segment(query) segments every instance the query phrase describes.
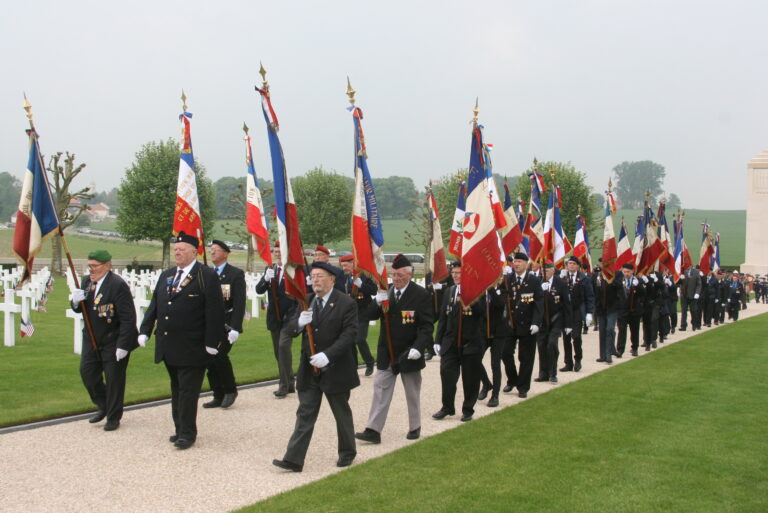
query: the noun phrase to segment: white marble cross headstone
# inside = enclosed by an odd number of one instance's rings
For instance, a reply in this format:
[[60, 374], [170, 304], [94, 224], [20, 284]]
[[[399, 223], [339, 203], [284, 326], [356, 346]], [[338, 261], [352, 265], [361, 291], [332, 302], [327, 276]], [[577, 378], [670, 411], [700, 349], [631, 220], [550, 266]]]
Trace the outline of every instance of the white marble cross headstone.
[[15, 345], [15, 320], [14, 315], [21, 312], [21, 306], [16, 304], [15, 303], [15, 291], [11, 288], [5, 288], [5, 299], [3, 303], [0, 303], [0, 309], [4, 314], [4, 346], [11, 347]]

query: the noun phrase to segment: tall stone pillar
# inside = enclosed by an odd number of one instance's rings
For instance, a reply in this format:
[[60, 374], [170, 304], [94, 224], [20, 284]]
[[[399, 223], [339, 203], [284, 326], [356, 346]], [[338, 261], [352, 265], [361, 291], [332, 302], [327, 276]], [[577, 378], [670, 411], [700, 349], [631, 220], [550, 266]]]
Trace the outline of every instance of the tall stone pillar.
[[768, 274], [768, 150], [765, 150], [750, 161], [747, 166], [746, 240], [745, 257], [746, 262], [740, 267], [741, 272], [755, 274]]

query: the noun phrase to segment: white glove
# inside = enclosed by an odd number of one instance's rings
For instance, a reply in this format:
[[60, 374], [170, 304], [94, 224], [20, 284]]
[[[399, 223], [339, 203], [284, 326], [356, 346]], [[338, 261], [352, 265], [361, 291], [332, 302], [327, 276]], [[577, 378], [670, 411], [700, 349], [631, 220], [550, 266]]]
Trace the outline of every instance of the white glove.
[[275, 276], [274, 269], [270, 267], [265, 270], [263, 278], [264, 277], [265, 282], [270, 282], [274, 277]]
[[700, 295], [697, 293], [695, 294], [694, 295], [694, 299], [699, 299]]
[[667, 286], [672, 286], [672, 284], [671, 280], [667, 279], [665, 279], [664, 282]]
[[715, 304], [719, 303], [719, 299], [716, 299], [714, 300]]
[[329, 364], [329, 360], [323, 351], [310, 357], [310, 364], [318, 368], [323, 368]]
[[72, 301], [74, 305], [78, 304], [86, 299], [87, 294], [85, 290], [79, 289], [74, 289], [72, 292]]
[[560, 277], [562, 278], [566, 278], [568, 275], [568, 271], [566, 269], [562, 269], [560, 272]]
[[587, 325], [591, 325], [593, 320], [593, 317], [591, 313], [587, 313], [585, 317], [585, 320]]
[[513, 273], [513, 270], [511, 266], [505, 265], [503, 269], [503, 274], [505, 275], [509, 275]]
[[439, 355], [440, 353], [440, 348], [441, 348], [440, 344], [434, 344], [433, 346], [433, 350], [435, 355]]
[[124, 358], [128, 355], [128, 351], [125, 350], [120, 348], [116, 348], [116, 360], [119, 361]]
[[298, 320], [298, 325], [300, 329], [303, 328], [312, 321], [312, 311], [310, 310], [305, 310], [300, 313]]
[[538, 333], [539, 331], [539, 327], [536, 325], [531, 325], [530, 328], [531, 335], [534, 335]]
[[436, 290], [440, 290], [443, 288], [443, 284], [439, 282], [435, 283], [432, 283], [433, 290], [438, 291]]
[[632, 285], [637, 286], [639, 283], [637, 279], [638, 278], [633, 278], [632, 281]]
[[647, 284], [648, 283], [648, 279], [647, 276], [642, 276], [641, 278], [643, 282], [643, 283]]
[[375, 298], [377, 304], [380, 305], [385, 301], [387, 301], [389, 298], [388, 292], [383, 290], [379, 290], [376, 295]]
[[232, 344], [237, 340], [239, 336], [239, 332], [238, 331], [233, 329], [229, 331], [228, 336], [228, 340], [230, 344]]
[[148, 336], [143, 334], [140, 334], [138, 337], [137, 341], [140, 347], [146, 347], [146, 343], [148, 339]]
[[411, 360], [415, 360], [419, 359], [422, 355], [419, 351], [413, 348], [412, 347], [409, 351], [407, 359]]
[[218, 354], [218, 350], [215, 348], [210, 347], [206, 346], [205, 349], [207, 353], [211, 355], [215, 355]]
[[312, 284], [312, 279], [309, 275], [306, 277], [306, 281], [307, 285], [311, 286]]
[[572, 332], [572, 328], [565, 328], [564, 332], [567, 336], [568, 335]]
[[651, 275], [651, 279], [655, 282], [658, 282], [658, 278], [656, 274], [655, 273]]
[[362, 281], [360, 277], [356, 277], [353, 281], [353, 285], [357, 287], [361, 287], [362, 285]]
[[542, 290], [547, 291], [549, 290], [550, 286], [549, 282], [545, 282], [541, 284]]

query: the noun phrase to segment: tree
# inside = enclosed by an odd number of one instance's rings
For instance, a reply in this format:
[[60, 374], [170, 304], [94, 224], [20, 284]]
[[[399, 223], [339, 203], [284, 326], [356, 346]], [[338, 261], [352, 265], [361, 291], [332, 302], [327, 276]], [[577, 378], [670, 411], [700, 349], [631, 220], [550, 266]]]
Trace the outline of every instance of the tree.
[[[170, 246], [176, 197], [180, 152], [178, 144], [172, 137], [166, 141], [148, 142], [136, 153], [134, 161], [121, 181], [118, 196], [120, 205], [117, 216], [117, 231], [128, 241], [147, 239], [160, 240], [163, 245], [163, 267], [169, 266]], [[209, 240], [213, 237], [212, 229], [215, 216], [215, 190], [212, 183], [206, 176], [205, 168], [195, 159], [196, 180], [205, 240]]]
[[[83, 163], [75, 167], [75, 154], [58, 152], [50, 157], [47, 170], [51, 177], [52, 192], [56, 201], [56, 207], [60, 225], [63, 230], [75, 223], [88, 208], [87, 201], [93, 198], [94, 194], [90, 192], [88, 187], [73, 192], [69, 192], [73, 181], [87, 165]], [[63, 274], [62, 263], [62, 250], [60, 237], [51, 237], [52, 248], [51, 273], [58, 275]], [[64, 155], [63, 163], [61, 160]]]
[[10, 221], [11, 216], [17, 212], [21, 190], [21, 183], [16, 177], [7, 172], [2, 172], [0, 175], [0, 222], [6, 222]]
[[[426, 201], [426, 194], [420, 196], [408, 214], [408, 219], [411, 223], [411, 228], [405, 230], [405, 239], [409, 245], [423, 247], [427, 260], [429, 256], [432, 231], [432, 222], [429, 207]], [[442, 212], [438, 209], [438, 215], [443, 216]]]
[[[592, 235], [602, 231], [595, 214], [598, 210], [591, 187], [586, 184], [586, 173], [576, 170], [572, 163], [550, 162], [539, 162], [537, 168], [542, 175], [547, 189], [541, 200], [542, 218], [546, 217], [546, 211], [552, 187], [552, 178], [550, 170], [554, 170], [555, 181], [561, 190], [562, 199], [561, 220], [564, 233], [572, 243], [575, 241], [576, 217], [581, 206], [580, 212], [587, 222], [588, 233]], [[518, 178], [514, 192], [515, 196], [519, 195], [528, 204], [530, 198], [531, 182], [527, 175], [533, 171], [533, 166]]]
[[669, 211], [678, 210], [682, 210], [682, 204], [680, 198], [675, 193], [671, 193], [666, 203], [666, 207]]
[[232, 201], [234, 196], [240, 195], [244, 206], [245, 201], [245, 190], [244, 186], [246, 177], [244, 176], [239, 178], [233, 177], [223, 177], [216, 181], [214, 185], [216, 192], [216, 206], [217, 218], [222, 219], [227, 219], [232, 218], [238, 214], [238, 203]]
[[118, 188], [116, 187], [108, 191], [99, 192], [95, 193], [92, 202], [93, 204], [100, 203], [104, 203], [112, 209], [116, 209], [119, 205], [118, 198]]
[[[255, 249], [253, 245], [253, 238], [247, 229], [246, 218], [246, 185], [242, 183], [237, 185], [237, 190], [231, 193], [227, 210], [234, 213], [226, 218], [231, 219], [236, 221], [234, 225], [224, 224], [222, 228], [224, 232], [235, 237], [238, 242], [246, 243], [247, 247], [246, 270], [249, 272], [255, 272]], [[262, 194], [266, 195], [271, 193], [272, 190], [262, 189]], [[271, 232], [276, 223], [269, 223]]]
[[412, 179], [407, 177], [392, 176], [385, 178], [372, 178], [377, 200], [382, 218], [395, 219], [401, 219], [409, 217], [410, 212], [415, 208], [419, 195]]
[[292, 179], [292, 186], [297, 207], [301, 238], [304, 243], [315, 244], [326, 244], [345, 239], [350, 237], [352, 204], [353, 197], [348, 187], [348, 178], [333, 172], [327, 172], [320, 166], [307, 172], [305, 176], [296, 177]]
[[640, 208], [644, 205], [646, 191], [650, 191], [650, 203], [656, 203], [659, 196], [662, 192], [662, 183], [666, 172], [664, 166], [648, 160], [633, 162], [623, 162], [612, 168], [616, 178], [614, 186], [619, 206], [626, 208]]
[[445, 175], [437, 181], [432, 183], [432, 190], [437, 206], [444, 245], [447, 249], [450, 233], [457, 202], [459, 183], [467, 180], [467, 168], [459, 169], [456, 173]]

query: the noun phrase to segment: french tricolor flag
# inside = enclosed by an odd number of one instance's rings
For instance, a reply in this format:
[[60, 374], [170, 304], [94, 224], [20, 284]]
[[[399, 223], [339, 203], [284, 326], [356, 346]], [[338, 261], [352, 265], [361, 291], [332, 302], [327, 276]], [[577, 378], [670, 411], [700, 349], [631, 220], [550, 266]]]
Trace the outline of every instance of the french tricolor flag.
[[269, 241], [269, 228], [256, 173], [252, 157], [251, 138], [248, 134], [247, 127], [244, 127], [246, 131], [245, 137], [247, 170], [246, 185], [246, 226], [248, 231], [252, 237], [253, 246], [257, 251], [260, 257], [268, 266], [272, 266], [272, 259]]
[[204, 250], [202, 226], [194, 165], [194, 159], [191, 140], [191, 123], [192, 113], [184, 112], [179, 116], [182, 130], [182, 140], [180, 146], [180, 158], [177, 188], [177, 197], [175, 207], [173, 223], [173, 233], [178, 234], [182, 232], [198, 238], [198, 254], [202, 254]]
[[466, 195], [465, 182], [462, 181], [459, 185], [457, 200], [457, 205], [454, 213], [453, 222], [451, 229], [448, 251], [457, 258], [461, 260], [462, 250], [462, 235], [466, 214]]
[[625, 263], [633, 263], [633, 255], [632, 248], [629, 243], [628, 236], [628, 232], [625, 221], [622, 216], [621, 227], [617, 247], [617, 257], [614, 268], [618, 272]]

